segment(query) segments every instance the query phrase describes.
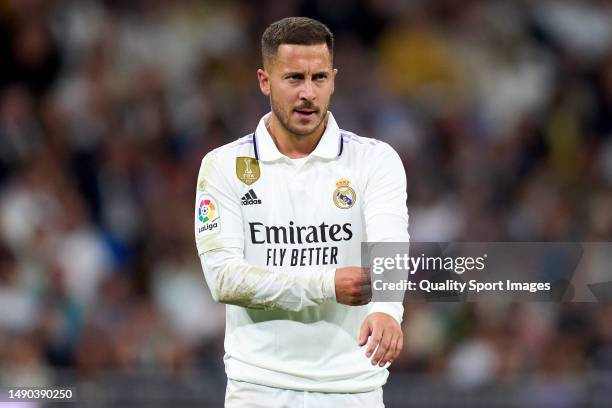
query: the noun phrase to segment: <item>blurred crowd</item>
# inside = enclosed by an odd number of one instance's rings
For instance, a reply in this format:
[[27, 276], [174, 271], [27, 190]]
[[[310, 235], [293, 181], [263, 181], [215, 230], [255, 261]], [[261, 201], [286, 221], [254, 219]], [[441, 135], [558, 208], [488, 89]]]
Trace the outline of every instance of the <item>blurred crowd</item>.
[[[226, 1], [0, 0], [0, 383], [49, 384], [55, 369], [72, 369], [87, 379], [107, 370], [153, 369], [179, 375], [209, 364], [221, 366], [225, 307], [212, 302], [204, 281], [193, 238], [193, 207], [197, 172], [202, 157], [213, 148], [252, 132], [270, 102], [259, 93], [255, 71], [260, 65], [259, 37], [268, 24], [287, 15], [306, 15], [324, 21], [336, 35], [334, 62], [339, 71], [331, 109], [343, 129], [387, 141], [401, 154], [407, 172], [411, 238], [415, 241], [607, 241], [612, 237], [612, 0], [423, 1], [361, 0]], [[612, 368], [612, 310], [610, 305], [566, 304], [468, 305], [410, 304], [405, 313], [405, 352], [392, 369], [445, 377], [460, 387], [477, 387], [522, 376], [547, 381], [551, 374], [580, 374]], [[542, 390], [542, 398], [576, 397], [576, 387], [555, 383]]]

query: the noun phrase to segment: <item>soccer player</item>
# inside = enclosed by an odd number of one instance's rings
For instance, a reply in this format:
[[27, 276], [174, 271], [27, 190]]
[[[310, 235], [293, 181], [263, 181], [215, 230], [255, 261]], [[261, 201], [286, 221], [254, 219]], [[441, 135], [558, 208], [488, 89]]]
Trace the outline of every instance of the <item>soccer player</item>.
[[401, 303], [371, 302], [370, 277], [360, 266], [360, 242], [408, 242], [405, 173], [399, 156], [388, 144], [340, 129], [328, 107], [333, 93], [337, 70], [333, 68], [333, 35], [325, 25], [313, 19], [292, 17], [280, 20], [269, 26], [262, 36], [263, 68], [256, 71], [261, 92], [270, 99], [271, 111], [262, 118], [254, 132], [207, 154], [202, 161], [197, 184], [195, 219], [196, 241], [206, 280], [215, 300], [227, 304], [227, 317], [224, 360], [228, 381], [225, 399], [226, 407], [383, 407], [382, 387], [388, 376], [387, 366], [398, 356], [402, 347], [401, 323], [403, 308]]

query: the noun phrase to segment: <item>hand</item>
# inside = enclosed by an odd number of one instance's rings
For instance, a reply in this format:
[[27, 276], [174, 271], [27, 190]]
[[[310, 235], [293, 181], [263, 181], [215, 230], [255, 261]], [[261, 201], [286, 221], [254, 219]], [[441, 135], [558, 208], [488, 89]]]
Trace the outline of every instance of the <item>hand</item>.
[[336, 301], [343, 304], [355, 306], [364, 305], [370, 302], [372, 296], [371, 291], [371, 282], [369, 269], [357, 267], [336, 268], [335, 279], [335, 283]]
[[392, 363], [399, 355], [403, 346], [403, 335], [400, 324], [391, 316], [385, 313], [377, 312], [367, 316], [361, 326], [359, 342], [359, 346], [364, 346], [367, 341], [366, 357], [370, 358], [378, 345], [378, 348], [371, 360], [373, 366], [377, 364], [382, 368], [387, 362]]

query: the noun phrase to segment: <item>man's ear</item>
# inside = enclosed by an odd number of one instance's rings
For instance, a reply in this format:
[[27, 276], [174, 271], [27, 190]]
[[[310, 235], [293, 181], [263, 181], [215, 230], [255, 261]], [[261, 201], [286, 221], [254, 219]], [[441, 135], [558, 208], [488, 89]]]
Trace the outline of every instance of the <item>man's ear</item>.
[[262, 69], [258, 69], [257, 72], [258, 80], [261, 92], [266, 96], [270, 96], [270, 85], [268, 73]]
[[335, 85], [335, 79], [338, 72], [338, 69], [334, 68], [333, 70], [332, 68], [332, 88], [331, 92], [332, 94], [334, 93]]

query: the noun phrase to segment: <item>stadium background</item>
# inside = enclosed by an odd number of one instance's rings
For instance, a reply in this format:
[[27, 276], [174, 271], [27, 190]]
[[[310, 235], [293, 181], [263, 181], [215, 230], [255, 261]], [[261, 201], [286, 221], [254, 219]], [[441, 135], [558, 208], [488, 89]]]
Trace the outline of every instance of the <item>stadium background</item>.
[[[388, 0], [336, 1], [86, 1], [0, 0], [0, 383], [4, 385], [71, 385], [77, 387], [83, 402], [120, 406], [182, 405], [216, 406], [221, 404], [225, 386], [222, 362], [224, 307], [211, 302], [196, 255], [192, 222], [196, 174], [201, 159], [208, 150], [251, 132], [269, 105], [257, 87], [255, 71], [260, 64], [259, 41], [263, 29], [271, 22], [288, 15], [306, 15], [325, 21], [336, 35], [335, 65], [340, 69], [331, 108], [343, 128], [387, 141], [400, 152], [407, 172], [411, 237], [416, 241], [607, 241], [612, 235], [612, 1], [576, 1], [392, 1]], [[413, 304], [406, 308], [404, 353], [394, 364], [384, 393], [388, 406], [609, 406], [612, 396], [612, 309], [609, 304]]]

